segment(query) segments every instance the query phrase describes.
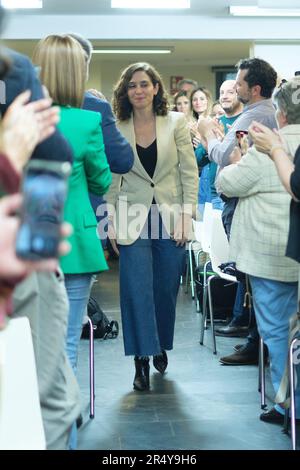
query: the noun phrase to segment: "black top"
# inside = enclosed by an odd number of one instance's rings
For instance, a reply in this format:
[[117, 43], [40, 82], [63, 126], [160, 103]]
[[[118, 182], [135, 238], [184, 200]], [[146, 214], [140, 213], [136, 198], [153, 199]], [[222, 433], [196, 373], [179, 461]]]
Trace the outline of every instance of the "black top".
[[[286, 255], [291, 258], [300, 263], [300, 245], [299, 241], [300, 231], [300, 202], [293, 201], [292, 199], [290, 207], [290, 223], [288, 241]], [[291, 175], [290, 182], [291, 189], [296, 198], [300, 200], [300, 146], [299, 146], [295, 155], [294, 164], [295, 162], [295, 167], [294, 171]]]
[[156, 166], [157, 160], [157, 144], [156, 139], [146, 148], [142, 147], [136, 143], [136, 147], [139, 158], [145, 170], [150, 177], [151, 178], [153, 177]]

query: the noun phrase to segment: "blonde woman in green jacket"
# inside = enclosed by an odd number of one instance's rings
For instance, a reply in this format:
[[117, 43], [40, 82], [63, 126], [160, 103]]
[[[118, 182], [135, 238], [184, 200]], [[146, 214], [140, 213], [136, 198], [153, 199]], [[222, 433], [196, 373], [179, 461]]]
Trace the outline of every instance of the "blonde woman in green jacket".
[[107, 269], [102, 247], [96, 231], [97, 224], [95, 215], [89, 200], [88, 190], [100, 196], [107, 191], [111, 182], [111, 175], [105, 153], [100, 123], [101, 118], [100, 114], [80, 109], [83, 101], [86, 78], [86, 62], [83, 50], [77, 41], [66, 35], [50, 35], [39, 42], [34, 53], [33, 61], [41, 67], [41, 80], [48, 90], [53, 101], [60, 106], [61, 119], [59, 125], [59, 129], [72, 147], [74, 154], [73, 170], [69, 182], [69, 190], [65, 208], [65, 220], [73, 224], [74, 232], [70, 239], [72, 249], [69, 255], [61, 259], [61, 266], [65, 276], [65, 282], [70, 304], [67, 338], [67, 351], [72, 367], [76, 370], [78, 346], [81, 333], [83, 316], [89, 297], [92, 275]]

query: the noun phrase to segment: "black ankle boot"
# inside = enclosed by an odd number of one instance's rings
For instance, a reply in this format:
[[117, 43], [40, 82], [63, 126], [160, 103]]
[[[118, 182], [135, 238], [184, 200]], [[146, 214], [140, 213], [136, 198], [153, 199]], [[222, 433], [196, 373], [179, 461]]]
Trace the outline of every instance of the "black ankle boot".
[[162, 350], [162, 354], [153, 356], [153, 364], [156, 369], [162, 374], [164, 374], [168, 364], [168, 359], [167, 354], [165, 350]]
[[149, 363], [149, 358], [140, 358], [136, 355], [134, 358], [135, 365], [135, 369], [136, 371], [133, 384], [133, 388], [138, 391], [142, 391], [149, 390], [150, 386], [149, 381], [149, 372], [150, 368]]

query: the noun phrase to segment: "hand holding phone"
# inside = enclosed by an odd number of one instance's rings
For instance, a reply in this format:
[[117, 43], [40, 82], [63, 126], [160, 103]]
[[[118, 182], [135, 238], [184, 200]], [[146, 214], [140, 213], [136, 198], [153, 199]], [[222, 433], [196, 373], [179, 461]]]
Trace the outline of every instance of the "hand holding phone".
[[247, 152], [249, 147], [248, 136], [248, 131], [242, 130], [237, 130], [236, 132], [236, 136], [237, 144], [241, 151], [242, 155], [245, 155]]
[[72, 168], [68, 162], [58, 162], [52, 161], [32, 160], [26, 170], [23, 182], [23, 191], [24, 197], [21, 212], [21, 224], [17, 235], [16, 248], [17, 256], [22, 259], [29, 260], [38, 260], [52, 258], [57, 258], [59, 254], [59, 245], [61, 237], [61, 226], [63, 219], [64, 206], [67, 193], [67, 178]]

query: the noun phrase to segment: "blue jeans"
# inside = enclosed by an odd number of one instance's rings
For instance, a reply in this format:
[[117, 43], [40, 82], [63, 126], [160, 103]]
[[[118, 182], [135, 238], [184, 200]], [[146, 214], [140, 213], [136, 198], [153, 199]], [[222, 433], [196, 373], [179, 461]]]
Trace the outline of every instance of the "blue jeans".
[[[289, 319], [297, 310], [297, 282], [283, 282], [265, 279], [253, 276], [249, 276], [251, 284], [255, 314], [259, 333], [269, 350], [271, 377], [272, 382], [275, 393], [277, 393], [285, 369], [288, 353]], [[296, 406], [298, 417], [300, 417], [300, 392], [299, 387], [296, 391]], [[278, 405], [276, 405], [276, 410], [283, 414], [284, 410]]]
[[[159, 354], [162, 349], [169, 350], [173, 348], [176, 302], [185, 255], [185, 246], [179, 247], [172, 239], [164, 238], [160, 237], [150, 238], [138, 238], [132, 245], [120, 245], [120, 297], [125, 354], [144, 356]], [[150, 225], [150, 217], [148, 217], [148, 228]]]
[[78, 349], [82, 328], [82, 324], [85, 311], [89, 298], [91, 287], [92, 273], [88, 273], [86, 274], [65, 274], [65, 284], [68, 296], [70, 306], [69, 309], [69, 313], [67, 335], [67, 353], [72, 367], [75, 373], [77, 367]]

